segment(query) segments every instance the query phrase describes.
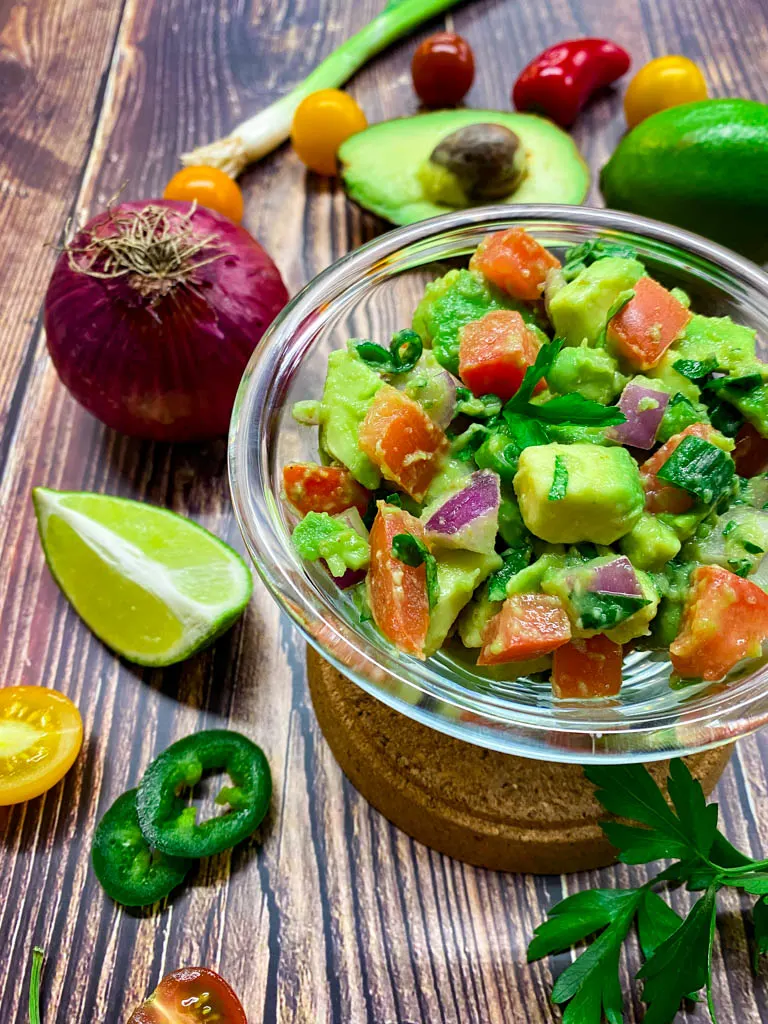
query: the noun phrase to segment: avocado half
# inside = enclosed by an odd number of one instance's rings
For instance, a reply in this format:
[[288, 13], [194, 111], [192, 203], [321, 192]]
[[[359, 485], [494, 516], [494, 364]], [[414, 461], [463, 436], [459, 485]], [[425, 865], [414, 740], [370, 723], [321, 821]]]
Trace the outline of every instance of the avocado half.
[[469, 123], [494, 123], [506, 126], [519, 137], [526, 155], [526, 172], [518, 187], [500, 203], [550, 203], [578, 205], [586, 197], [590, 182], [589, 171], [571, 137], [551, 122], [535, 115], [483, 110], [460, 109], [433, 112], [378, 123], [352, 136], [343, 143], [338, 152], [343, 182], [350, 197], [379, 216], [400, 226], [454, 211], [455, 207], [434, 203], [425, 197], [418, 175], [419, 169], [442, 139]]

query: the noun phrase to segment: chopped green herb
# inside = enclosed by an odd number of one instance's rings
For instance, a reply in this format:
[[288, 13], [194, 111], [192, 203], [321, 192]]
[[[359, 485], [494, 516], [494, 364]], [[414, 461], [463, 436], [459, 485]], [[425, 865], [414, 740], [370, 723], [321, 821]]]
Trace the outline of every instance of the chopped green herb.
[[748, 393], [762, 385], [763, 381], [762, 376], [758, 373], [754, 373], [742, 376], [734, 377], [723, 376], [712, 380], [703, 385], [705, 389], [714, 393], [719, 393], [724, 390], [730, 390]]
[[719, 368], [719, 364], [717, 359], [713, 357], [704, 360], [686, 359], [681, 359], [674, 362], [673, 367], [678, 373], [692, 381], [697, 381], [707, 377]]
[[565, 261], [562, 272], [566, 281], [572, 280], [585, 268], [600, 259], [608, 257], [620, 257], [630, 259], [638, 259], [638, 252], [632, 247], [623, 243], [607, 241], [601, 238], [584, 242], [567, 250], [565, 254]]
[[722, 530], [722, 536], [725, 537], [729, 535], [738, 525], [735, 520], [730, 520]]
[[728, 562], [729, 567], [734, 574], [741, 577], [746, 577], [749, 575], [752, 568], [752, 562], [748, 559], [729, 559]]
[[758, 545], [748, 540], [741, 541], [743, 547], [749, 554], [764, 554], [764, 549]]
[[548, 497], [549, 501], [558, 501], [563, 499], [567, 493], [568, 479], [568, 470], [564, 457], [556, 454], [555, 458], [553, 478]]
[[523, 546], [509, 549], [502, 554], [503, 563], [502, 567], [490, 576], [488, 582], [488, 598], [492, 601], [503, 601], [506, 597], [507, 582], [514, 576], [529, 565], [533, 550], [530, 542], [526, 542]]
[[724, 435], [728, 437], [735, 437], [744, 422], [744, 417], [724, 398], [709, 393], [706, 390], [702, 396], [707, 405], [711, 424]]
[[603, 631], [621, 623], [642, 608], [648, 605], [650, 601], [640, 596], [607, 594], [587, 591], [572, 599], [579, 615], [579, 624], [582, 629]]
[[392, 556], [410, 567], [417, 567], [424, 564], [426, 572], [427, 595], [430, 610], [434, 608], [439, 596], [439, 584], [437, 574], [437, 562], [423, 541], [409, 533], [394, 535], [392, 543]]
[[659, 478], [685, 490], [706, 504], [711, 504], [729, 489], [732, 484], [735, 473], [734, 463], [730, 455], [704, 439], [688, 435], [656, 473]]
[[377, 343], [366, 341], [358, 343], [355, 347], [356, 352], [363, 360], [374, 368], [390, 374], [399, 374], [412, 370], [420, 359], [423, 349], [423, 344], [419, 335], [411, 329], [404, 329], [394, 335], [388, 351]]
[[543, 445], [549, 443], [549, 439], [544, 428], [538, 421], [519, 414], [511, 413], [505, 416], [506, 427], [518, 450], [521, 451], [528, 447]]
[[488, 428], [484, 425], [477, 423], [472, 423], [467, 429], [460, 433], [450, 436], [452, 454], [462, 461], [469, 461], [488, 435]]

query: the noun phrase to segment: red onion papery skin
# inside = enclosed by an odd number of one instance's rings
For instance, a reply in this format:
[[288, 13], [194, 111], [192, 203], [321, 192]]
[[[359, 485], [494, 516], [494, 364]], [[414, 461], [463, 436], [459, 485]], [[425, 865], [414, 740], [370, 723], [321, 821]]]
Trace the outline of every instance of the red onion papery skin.
[[[92, 219], [71, 242], [72, 257], [65, 251], [58, 258], [45, 299], [45, 326], [49, 353], [63, 383], [80, 403], [107, 426], [124, 433], [160, 441], [192, 441], [226, 435], [236, 391], [252, 351], [271, 322], [289, 298], [278, 269], [253, 236], [218, 213], [180, 201], [155, 199], [122, 203]], [[79, 252], [92, 237], [101, 238], [119, 235], [118, 220], [148, 207], [169, 209], [168, 222], [213, 242], [189, 259], [191, 263], [201, 262], [218, 252], [222, 255], [176, 280], [159, 280], [130, 273], [105, 279], [78, 272], [70, 264], [70, 257], [86, 268], [93, 257]], [[101, 258], [94, 264], [97, 270], [103, 267]]]

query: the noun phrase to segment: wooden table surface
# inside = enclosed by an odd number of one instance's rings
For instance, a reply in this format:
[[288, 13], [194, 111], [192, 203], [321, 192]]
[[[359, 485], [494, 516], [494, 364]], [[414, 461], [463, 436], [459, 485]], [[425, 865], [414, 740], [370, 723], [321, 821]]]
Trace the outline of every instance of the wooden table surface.
[[[100, 210], [125, 182], [127, 198], [157, 196], [184, 149], [217, 136], [291, 86], [382, 5], [376, 0], [0, 0], [0, 448], [0, 685], [39, 684], [65, 690], [82, 709], [87, 739], [82, 755], [63, 783], [30, 804], [0, 810], [0, 1017], [3, 1024], [25, 1021], [27, 964], [35, 943], [49, 952], [42, 999], [45, 1023], [122, 1022], [165, 972], [201, 961], [222, 971], [242, 997], [250, 1022], [358, 1023], [549, 1022], [560, 1018], [548, 1003], [553, 964], [525, 965], [524, 947], [547, 907], [575, 888], [625, 883], [643, 872], [625, 869], [559, 878], [514, 877], [474, 869], [430, 852], [399, 833], [361, 799], [339, 772], [316, 726], [305, 683], [303, 642], [259, 585], [244, 620], [209, 651], [169, 671], [141, 670], [119, 662], [85, 628], [57, 590], [43, 562], [28, 494], [32, 485], [95, 490], [147, 500], [190, 515], [238, 547], [241, 543], [228, 500], [224, 441], [197, 447], [151, 445], [115, 435], [82, 411], [59, 384], [46, 353], [41, 320], [42, 295], [68, 221]], [[265, 748], [274, 770], [275, 794], [272, 814], [256, 839], [203, 865], [169, 905], [154, 913], [121, 911], [104, 896], [88, 863], [93, 826], [118, 794], [135, 784], [147, 762], [174, 739], [214, 724], [241, 728]], [[479, 69], [469, 104], [508, 110], [511, 81], [529, 58], [554, 40], [581, 35], [609, 35], [632, 51], [637, 66], [656, 54], [682, 51], [701, 63], [715, 95], [744, 94], [768, 101], [768, 29], [764, 0], [473, 0], [445, 19], [472, 42]], [[310, 178], [287, 147], [246, 174], [246, 225], [273, 254], [291, 291], [384, 226], [348, 203], [337, 184]], [[727, 833], [753, 853], [768, 850], [767, 739], [742, 740], [719, 789]], [[749, 919], [732, 899], [721, 919], [715, 971], [720, 1022], [768, 1022], [768, 985], [748, 972]], [[364, 69], [349, 86], [372, 121], [416, 110], [408, 70], [414, 41], [404, 41]], [[619, 95], [604, 95], [578, 120], [576, 138], [595, 170], [604, 162], [623, 129]], [[628, 1021], [641, 1013], [635, 996], [628, 1001]], [[634, 959], [622, 966], [627, 990]]]

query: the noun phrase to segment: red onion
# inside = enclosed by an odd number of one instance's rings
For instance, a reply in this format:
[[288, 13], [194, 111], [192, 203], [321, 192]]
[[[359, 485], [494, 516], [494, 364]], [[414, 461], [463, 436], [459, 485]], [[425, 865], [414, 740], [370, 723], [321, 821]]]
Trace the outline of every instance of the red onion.
[[595, 568], [594, 573], [588, 587], [589, 591], [601, 593], [625, 596], [642, 596], [642, 590], [633, 565], [627, 557], [621, 556]]
[[205, 439], [226, 434], [236, 391], [250, 355], [273, 318], [287, 302], [288, 294], [276, 266], [254, 238], [222, 215], [190, 203], [159, 199], [122, 203], [93, 218], [75, 237], [58, 259], [45, 299], [45, 326], [49, 352], [63, 383], [80, 403], [107, 426], [122, 432], [161, 441]]
[[439, 506], [428, 511], [425, 527], [426, 537], [437, 545], [484, 553], [494, 550], [500, 503], [500, 482], [497, 474], [489, 470], [482, 470], [472, 474], [461, 489], [442, 501]]
[[[653, 447], [658, 429], [669, 401], [669, 395], [665, 392], [653, 389], [630, 381], [625, 387], [620, 398], [618, 405], [626, 417], [626, 421], [612, 429], [611, 436], [623, 444], [631, 447], [648, 450]], [[647, 404], [651, 408], [642, 408]]]

